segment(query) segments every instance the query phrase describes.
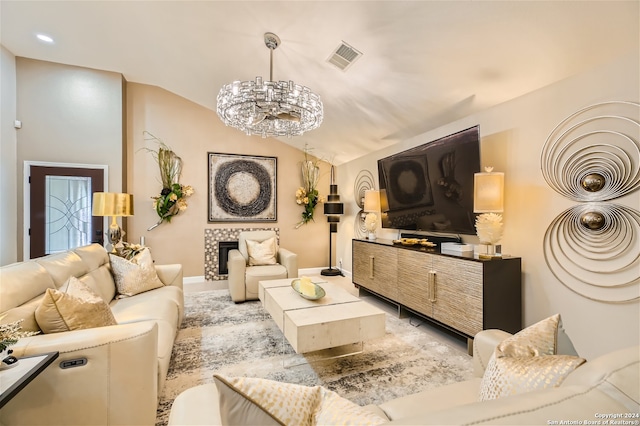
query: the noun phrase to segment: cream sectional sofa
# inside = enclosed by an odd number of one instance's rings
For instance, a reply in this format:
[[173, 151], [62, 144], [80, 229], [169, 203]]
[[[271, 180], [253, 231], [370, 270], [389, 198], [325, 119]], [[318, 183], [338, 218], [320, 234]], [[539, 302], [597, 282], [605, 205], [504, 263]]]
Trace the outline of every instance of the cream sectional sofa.
[[[7, 426], [17, 424], [89, 425], [94, 424], [148, 425], [155, 423], [159, 392], [163, 387], [168, 369], [174, 340], [183, 318], [183, 274], [181, 265], [155, 265], [155, 271], [165, 286], [126, 298], [117, 298], [115, 283], [111, 273], [109, 257], [105, 249], [97, 243], [62, 253], [0, 267], [0, 317], [5, 314], [4, 323], [24, 318], [23, 330], [39, 330], [34, 313], [47, 288], [60, 288], [72, 276], [76, 277], [108, 303], [116, 320], [117, 325], [50, 334], [41, 334], [21, 339], [12, 349], [17, 357], [56, 351], [60, 353], [59, 358], [0, 410], [0, 423]], [[85, 365], [62, 369], [63, 361], [86, 359]]]
[[[382, 424], [415, 425], [466, 425], [475, 424], [498, 425], [539, 425], [562, 424], [597, 424], [616, 424], [637, 424], [640, 407], [640, 346], [613, 352], [587, 362], [569, 374], [559, 387], [534, 391], [482, 402], [478, 401], [482, 379], [489, 360], [497, 345], [511, 334], [497, 330], [485, 330], [476, 335], [474, 342], [474, 372], [476, 377], [470, 380], [428, 390], [380, 404], [365, 407], [367, 411], [387, 420]], [[216, 384], [205, 384], [186, 390], [176, 398], [172, 407], [169, 421], [169, 425], [222, 425], [220, 407], [211, 401], [220, 400]], [[256, 411], [243, 406], [225, 408], [250, 417]], [[254, 419], [247, 417], [247, 424], [252, 424]], [[612, 421], [628, 421], [632, 423], [613, 423]]]

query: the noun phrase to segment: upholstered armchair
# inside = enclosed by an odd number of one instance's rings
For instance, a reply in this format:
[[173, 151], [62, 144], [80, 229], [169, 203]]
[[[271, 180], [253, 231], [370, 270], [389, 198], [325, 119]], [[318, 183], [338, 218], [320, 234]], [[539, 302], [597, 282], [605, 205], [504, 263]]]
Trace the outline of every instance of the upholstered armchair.
[[297, 254], [283, 248], [279, 247], [278, 240], [275, 231], [266, 231], [247, 231], [239, 233], [238, 249], [228, 251], [228, 275], [229, 289], [232, 300], [236, 303], [258, 299], [258, 281], [298, 277]]

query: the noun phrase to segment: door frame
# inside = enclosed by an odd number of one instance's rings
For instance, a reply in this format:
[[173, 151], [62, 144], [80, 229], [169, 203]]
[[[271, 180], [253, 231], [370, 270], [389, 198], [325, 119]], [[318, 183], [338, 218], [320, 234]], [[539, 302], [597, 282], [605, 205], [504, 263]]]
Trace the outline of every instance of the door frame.
[[[108, 165], [71, 163], [46, 162], [40, 161], [24, 161], [23, 174], [23, 259], [26, 260], [30, 259], [30, 241], [29, 230], [31, 226], [30, 219], [30, 185], [29, 180], [32, 166], [50, 167], [54, 167], [96, 169], [102, 169], [104, 176], [104, 192], [108, 192]], [[103, 229], [107, 229], [108, 225], [108, 217], [103, 218]]]

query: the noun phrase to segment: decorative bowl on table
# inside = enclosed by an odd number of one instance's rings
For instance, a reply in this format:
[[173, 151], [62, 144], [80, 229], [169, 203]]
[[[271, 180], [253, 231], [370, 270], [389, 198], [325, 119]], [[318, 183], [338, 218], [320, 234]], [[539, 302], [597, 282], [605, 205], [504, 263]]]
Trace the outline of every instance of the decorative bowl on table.
[[301, 288], [301, 283], [300, 279], [294, 279], [291, 284], [291, 287], [302, 297], [309, 300], [318, 300], [324, 297], [326, 294], [325, 290], [319, 285], [314, 283], [310, 283], [312, 287], [313, 292], [303, 292]]

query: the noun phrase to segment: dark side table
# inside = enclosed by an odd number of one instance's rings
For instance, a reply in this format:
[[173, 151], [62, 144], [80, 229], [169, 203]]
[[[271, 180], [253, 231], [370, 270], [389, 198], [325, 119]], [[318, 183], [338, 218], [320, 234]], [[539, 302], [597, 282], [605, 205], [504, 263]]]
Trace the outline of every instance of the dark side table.
[[7, 403], [55, 360], [59, 356], [59, 352], [51, 352], [49, 353], [19, 358], [18, 364], [14, 367], [4, 370], [0, 370], [0, 409]]

